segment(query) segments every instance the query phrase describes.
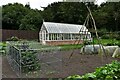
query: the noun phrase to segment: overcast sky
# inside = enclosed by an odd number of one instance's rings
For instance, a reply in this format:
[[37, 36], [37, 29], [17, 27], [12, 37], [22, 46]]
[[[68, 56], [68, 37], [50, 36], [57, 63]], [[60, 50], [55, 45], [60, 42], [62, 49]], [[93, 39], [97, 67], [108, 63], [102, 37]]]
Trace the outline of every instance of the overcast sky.
[[[41, 5], [43, 7], [47, 7], [48, 4], [50, 4], [54, 2], [62, 1], [64, 0], [0, 0], [0, 6], [3, 5], [5, 5], [9, 3], [16, 3], [14, 2], [22, 3], [24, 5], [29, 2], [30, 3], [30, 7], [34, 9], [36, 8], [40, 10], [41, 8], [40, 9]], [[98, 5], [105, 1], [106, 0], [97, 0], [97, 3]]]

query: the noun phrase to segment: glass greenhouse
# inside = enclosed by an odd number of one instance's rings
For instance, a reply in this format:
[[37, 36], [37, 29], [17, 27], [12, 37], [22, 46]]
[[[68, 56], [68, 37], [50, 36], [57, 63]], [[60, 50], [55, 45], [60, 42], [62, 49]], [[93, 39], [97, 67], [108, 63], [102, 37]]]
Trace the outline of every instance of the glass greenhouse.
[[39, 38], [40, 42], [44, 43], [42, 44], [47, 44], [47, 42], [58, 42], [56, 43], [63, 41], [61, 42], [67, 41], [82, 40], [85, 38], [85, 39], [90, 40], [91, 40], [91, 33], [87, 31], [89, 30], [83, 25], [69, 24], [61, 23], [47, 22], [43, 22], [43, 24], [40, 30], [39, 34]]

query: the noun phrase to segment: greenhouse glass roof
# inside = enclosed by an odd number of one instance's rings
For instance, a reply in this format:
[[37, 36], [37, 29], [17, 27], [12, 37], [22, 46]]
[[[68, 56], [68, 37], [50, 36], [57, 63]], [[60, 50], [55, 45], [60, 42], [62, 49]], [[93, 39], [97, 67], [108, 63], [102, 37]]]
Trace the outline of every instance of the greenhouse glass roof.
[[48, 33], [79, 33], [80, 29], [82, 33], [82, 31], [85, 32], [83, 31], [88, 31], [88, 29], [83, 25], [69, 24], [61, 23], [47, 22], [43, 22], [43, 25], [46, 29]]

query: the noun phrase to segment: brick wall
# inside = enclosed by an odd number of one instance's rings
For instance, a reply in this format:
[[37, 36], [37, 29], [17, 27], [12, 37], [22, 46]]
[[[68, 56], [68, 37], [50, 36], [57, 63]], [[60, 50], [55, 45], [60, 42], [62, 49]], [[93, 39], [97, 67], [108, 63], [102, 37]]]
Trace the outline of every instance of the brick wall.
[[1, 41], [1, 37], [3, 42], [4, 41], [13, 36], [15, 36], [21, 39], [28, 39], [26, 40], [38, 39], [39, 33], [39, 31], [33, 31], [19, 30], [9, 30], [1, 29], [3, 30], [0, 29], [1, 32], [2, 30], [2, 38], [1, 36], [0, 39]]
[[65, 40], [61, 41], [46, 41], [46, 44], [51, 45], [57, 45], [70, 44], [80, 44], [84, 42], [81, 40], [69, 40], [63, 41]]

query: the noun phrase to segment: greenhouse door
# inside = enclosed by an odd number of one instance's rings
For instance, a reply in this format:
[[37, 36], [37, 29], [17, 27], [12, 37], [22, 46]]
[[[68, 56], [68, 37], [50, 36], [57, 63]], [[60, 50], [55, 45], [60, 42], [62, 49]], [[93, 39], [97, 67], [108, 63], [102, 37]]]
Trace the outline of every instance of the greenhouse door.
[[45, 44], [46, 36], [46, 31], [44, 29], [42, 32], [42, 43]]

